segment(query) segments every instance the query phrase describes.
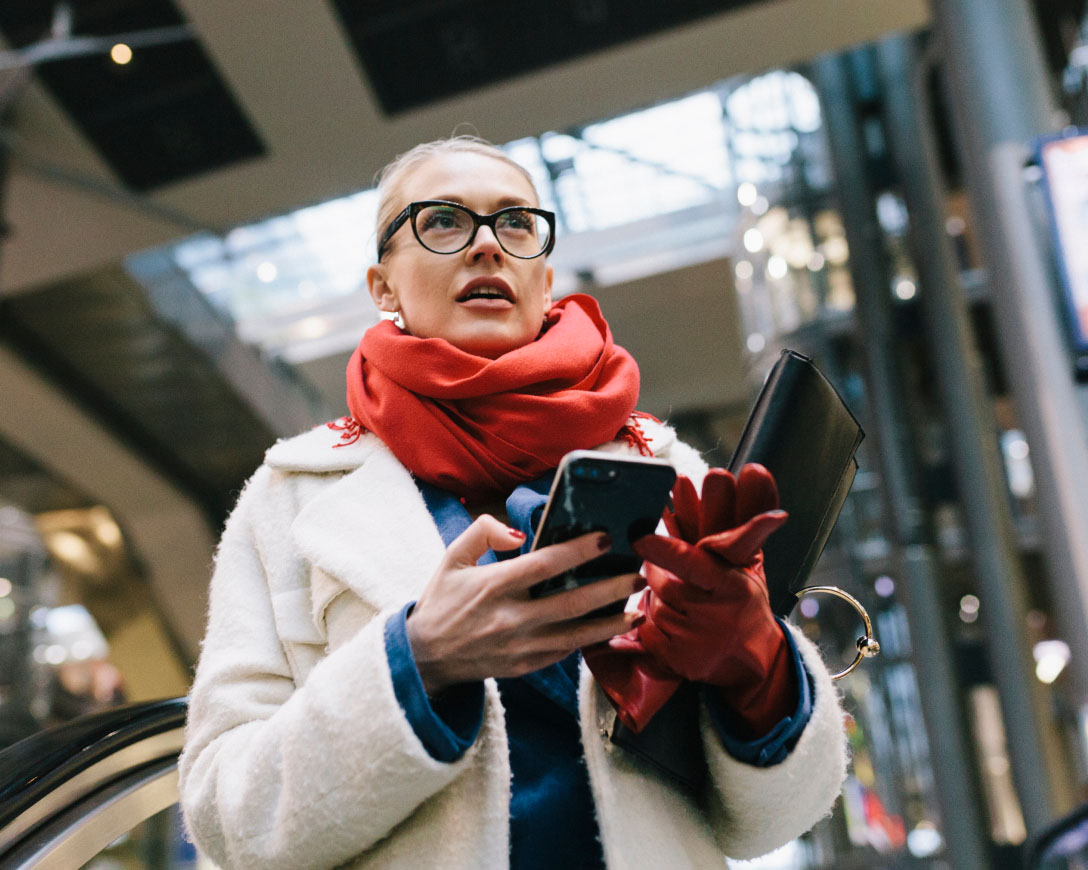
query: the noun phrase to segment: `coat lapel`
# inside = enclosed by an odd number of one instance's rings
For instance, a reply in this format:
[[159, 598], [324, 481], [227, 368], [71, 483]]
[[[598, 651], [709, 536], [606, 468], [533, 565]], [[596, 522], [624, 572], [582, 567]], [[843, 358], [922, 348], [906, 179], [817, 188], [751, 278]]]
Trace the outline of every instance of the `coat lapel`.
[[330, 485], [326, 485], [305, 504], [292, 525], [292, 535], [301, 554], [328, 576], [324, 578], [314, 577], [313, 602], [316, 611], [329, 602], [342, 584], [379, 611], [400, 606], [418, 597], [445, 552], [439, 533], [411, 476], [386, 447], [378, 444], [361, 458], [363, 463]]
[[[446, 550], [425, 502], [409, 473], [377, 437], [367, 433], [354, 442], [345, 443], [338, 432], [321, 425], [304, 434], [278, 442], [266, 455], [267, 464], [279, 471], [300, 473], [310, 479], [302, 488], [315, 490], [294, 521], [290, 531], [300, 554], [316, 568], [311, 577], [311, 601], [315, 618], [346, 587], [376, 610], [393, 609], [419, 597]], [[641, 422], [654, 452], [667, 451], [673, 440], [673, 431], [654, 421]], [[692, 451], [692, 469], [679, 468], [699, 480], [705, 468]], [[613, 442], [598, 449], [625, 454], [633, 449], [623, 442]], [[327, 481], [331, 475], [339, 475], [333, 483]]]

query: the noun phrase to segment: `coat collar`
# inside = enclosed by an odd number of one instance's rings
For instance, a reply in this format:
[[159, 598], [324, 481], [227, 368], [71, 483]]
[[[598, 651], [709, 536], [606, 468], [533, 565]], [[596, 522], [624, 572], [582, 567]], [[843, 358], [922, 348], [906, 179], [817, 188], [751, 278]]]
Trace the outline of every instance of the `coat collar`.
[[[342, 474], [335, 482], [324, 483], [300, 510], [291, 528], [298, 551], [326, 576], [312, 578], [313, 607], [316, 614], [345, 586], [380, 610], [397, 607], [418, 598], [444, 554], [445, 547], [424, 500], [410, 473], [375, 434], [365, 433], [354, 443], [344, 444], [339, 432], [322, 425], [293, 438], [279, 441], [266, 453], [266, 464], [280, 472], [303, 474]], [[650, 419], [638, 421], [655, 453], [666, 450], [675, 437], [671, 429]], [[631, 452], [630, 445], [616, 441], [602, 446], [607, 452]]]
[[[344, 586], [379, 610], [398, 607], [418, 597], [446, 551], [438, 531], [412, 476], [375, 436], [366, 436], [354, 445], [334, 450], [326, 441], [325, 448], [300, 469], [306, 456], [301, 444], [294, 444], [276, 457], [276, 467], [290, 471], [347, 472], [334, 481], [325, 484], [302, 506], [290, 530], [299, 552], [321, 572], [311, 578], [314, 613], [319, 613]], [[334, 461], [324, 451], [338, 455]]]
[[342, 431], [331, 429], [329, 424], [322, 424], [306, 432], [293, 437], [279, 440], [266, 452], [265, 463], [276, 470], [294, 472], [327, 473], [341, 471], [350, 471], [361, 466], [374, 451], [383, 447], [382, 442], [371, 433], [365, 433], [352, 443], [347, 443], [342, 437]]

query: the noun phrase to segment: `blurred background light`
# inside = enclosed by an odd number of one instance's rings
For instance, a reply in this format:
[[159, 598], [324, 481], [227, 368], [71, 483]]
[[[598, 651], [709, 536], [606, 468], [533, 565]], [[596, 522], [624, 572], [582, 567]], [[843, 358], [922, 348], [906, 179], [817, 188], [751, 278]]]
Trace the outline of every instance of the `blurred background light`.
[[111, 48], [110, 55], [111, 59], [118, 65], [126, 65], [131, 62], [133, 55], [132, 49], [127, 45], [123, 43], [118, 43]]
[[1033, 654], [1036, 664], [1036, 677], [1045, 684], [1052, 684], [1063, 671], [1071, 659], [1071, 649], [1064, 641], [1053, 639], [1040, 641], [1033, 646]]

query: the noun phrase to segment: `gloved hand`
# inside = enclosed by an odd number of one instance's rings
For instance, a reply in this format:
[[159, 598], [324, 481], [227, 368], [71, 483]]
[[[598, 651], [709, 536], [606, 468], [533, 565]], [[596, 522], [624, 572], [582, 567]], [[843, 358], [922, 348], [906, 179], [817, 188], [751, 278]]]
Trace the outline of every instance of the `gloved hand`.
[[[633, 629], [608, 641], [583, 648], [582, 655], [591, 672], [617, 711], [617, 717], [629, 728], [637, 733], [647, 724], [675, 692], [683, 679], [647, 652], [638, 636], [638, 625]], [[646, 614], [646, 600], [651, 590], [646, 589], [639, 603], [639, 611]]]
[[689, 680], [719, 687], [718, 698], [745, 724], [749, 737], [760, 737], [791, 712], [797, 696], [788, 643], [771, 610], [763, 566], [762, 547], [768, 536], [786, 521], [786, 513], [778, 509], [777, 491], [771, 474], [759, 464], [744, 465], [736, 480], [728, 471], [713, 469], [704, 480], [701, 501], [689, 479], [681, 477], [674, 491], [674, 511], [665, 524], [674, 537], [645, 536], [633, 548], [646, 561], [645, 571], [649, 587], [642, 602], [646, 618], [636, 631], [644, 649], [671, 672]]
[[778, 509], [777, 491], [770, 473], [760, 465], [747, 465], [736, 480], [729, 472], [715, 468], [704, 479], [702, 500], [689, 479], [680, 477], [673, 493], [674, 509], [663, 518], [672, 537], [651, 535], [637, 541], [633, 549], [646, 560], [648, 587], [638, 605], [646, 620], [630, 632], [582, 651], [588, 665], [627, 726], [638, 732], [667, 701], [683, 678], [718, 686], [718, 699], [740, 718], [753, 738], [763, 735], [791, 710], [796, 693], [787, 642], [772, 614], [762, 568], [761, 548], [766, 538], [786, 520], [786, 514]]

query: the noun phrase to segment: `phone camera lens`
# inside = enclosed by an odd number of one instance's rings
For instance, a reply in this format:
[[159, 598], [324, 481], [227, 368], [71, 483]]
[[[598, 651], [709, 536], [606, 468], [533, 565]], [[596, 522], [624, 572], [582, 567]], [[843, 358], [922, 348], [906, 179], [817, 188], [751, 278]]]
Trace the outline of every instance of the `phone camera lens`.
[[618, 474], [616, 470], [610, 467], [597, 464], [587, 464], [575, 465], [572, 471], [574, 477], [585, 480], [596, 482], [603, 482], [612, 480], [616, 478]]

